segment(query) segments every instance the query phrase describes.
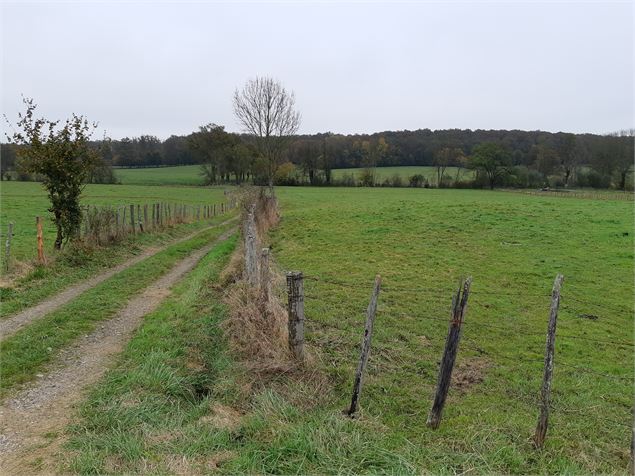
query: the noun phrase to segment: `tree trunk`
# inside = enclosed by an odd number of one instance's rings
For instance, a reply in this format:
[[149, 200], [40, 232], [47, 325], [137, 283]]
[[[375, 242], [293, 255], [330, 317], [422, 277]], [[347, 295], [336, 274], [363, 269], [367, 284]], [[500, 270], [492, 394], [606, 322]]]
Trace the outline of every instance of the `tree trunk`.
[[62, 246], [63, 240], [63, 232], [62, 234], [61, 226], [56, 224], [57, 233], [56, 238], [54, 245], [55, 250], [60, 250]]
[[625, 190], [627, 171], [621, 171], [620, 174], [620, 180], [619, 189], [623, 191]]

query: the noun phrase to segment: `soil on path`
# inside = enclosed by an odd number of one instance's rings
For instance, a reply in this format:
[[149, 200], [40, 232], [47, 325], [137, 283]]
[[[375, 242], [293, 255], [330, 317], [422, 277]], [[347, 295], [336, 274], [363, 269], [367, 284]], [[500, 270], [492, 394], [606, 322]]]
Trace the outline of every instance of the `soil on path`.
[[14, 334], [23, 327], [32, 322], [43, 317], [53, 311], [72, 300], [84, 292], [94, 287], [113, 276], [162, 251], [168, 247], [189, 240], [198, 234], [213, 228], [221, 227], [237, 219], [237, 216], [219, 224], [208, 227], [171, 242], [161, 247], [154, 247], [146, 249], [144, 252], [94, 277], [71, 286], [60, 293], [56, 295], [46, 299], [38, 304], [0, 321], [0, 339], [4, 339]]
[[101, 378], [143, 320], [144, 316], [156, 309], [165, 297], [171, 293], [169, 289], [197, 264], [214, 246], [230, 237], [237, 230], [234, 228], [224, 233], [213, 242], [192, 253], [133, 299], [111, 319], [105, 322], [91, 334], [81, 338], [62, 352], [48, 373], [39, 375], [38, 380], [0, 405], [1, 432], [0, 437], [0, 475], [50, 473], [55, 472], [64, 437], [64, 430], [71, 421], [74, 406], [83, 398], [86, 388]]

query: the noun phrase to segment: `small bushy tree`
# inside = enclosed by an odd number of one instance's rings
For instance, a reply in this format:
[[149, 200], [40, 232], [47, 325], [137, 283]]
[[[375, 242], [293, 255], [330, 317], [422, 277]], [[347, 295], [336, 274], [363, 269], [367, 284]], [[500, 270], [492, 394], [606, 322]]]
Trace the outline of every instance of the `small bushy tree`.
[[486, 176], [489, 187], [493, 189], [500, 179], [509, 172], [509, 168], [511, 164], [511, 157], [507, 150], [497, 143], [489, 142], [484, 142], [474, 147], [472, 155], [470, 159], [470, 165], [474, 168], [480, 171]]
[[55, 248], [59, 250], [64, 242], [77, 236], [80, 228], [82, 215], [80, 205], [80, 196], [91, 173], [98, 159], [98, 154], [89, 144], [90, 138], [98, 124], [91, 123], [83, 117], [74, 114], [62, 124], [58, 121], [52, 121], [42, 118], [36, 118], [34, 114], [37, 106], [32, 99], [23, 98], [27, 112], [18, 114], [17, 131], [7, 139], [20, 146], [17, 152], [26, 170], [41, 177], [51, 203], [49, 211], [53, 213], [53, 219], [57, 232]]

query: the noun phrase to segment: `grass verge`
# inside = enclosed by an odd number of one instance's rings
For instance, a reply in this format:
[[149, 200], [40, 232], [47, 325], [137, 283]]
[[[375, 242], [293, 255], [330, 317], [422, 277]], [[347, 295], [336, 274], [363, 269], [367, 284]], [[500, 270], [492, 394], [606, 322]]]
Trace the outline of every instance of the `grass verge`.
[[26, 327], [0, 343], [0, 353], [2, 357], [2, 364], [0, 368], [0, 395], [4, 395], [10, 389], [33, 378], [36, 372], [54, 356], [64, 346], [80, 335], [90, 333], [98, 322], [113, 315], [126, 304], [128, 299], [149, 285], [192, 251], [198, 249], [207, 244], [233, 225], [205, 230], [187, 241], [170, 246], [163, 251], [121, 272], [97, 286], [85, 292], [68, 304]]

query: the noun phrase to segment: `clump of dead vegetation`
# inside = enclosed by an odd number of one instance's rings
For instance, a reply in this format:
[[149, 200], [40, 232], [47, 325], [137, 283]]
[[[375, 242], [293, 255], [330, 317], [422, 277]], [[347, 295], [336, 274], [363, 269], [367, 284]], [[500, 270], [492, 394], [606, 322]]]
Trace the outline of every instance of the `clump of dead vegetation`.
[[[264, 299], [258, 286], [249, 285], [245, 277], [245, 247], [242, 243], [237, 248], [227, 267], [220, 276], [220, 284], [227, 286], [225, 301], [229, 308], [229, 317], [223, 324], [223, 328], [228, 338], [231, 350], [239, 356], [248, 370], [261, 375], [271, 373], [288, 372], [298, 366], [288, 348], [287, 311], [279, 297], [284, 279], [276, 269], [276, 265], [270, 262], [272, 288], [268, 299]], [[251, 188], [243, 191], [241, 199], [241, 222], [244, 228], [249, 213], [253, 212], [255, 217], [257, 250], [262, 249], [266, 242], [268, 231], [279, 222], [277, 199], [267, 194], [265, 190]]]

